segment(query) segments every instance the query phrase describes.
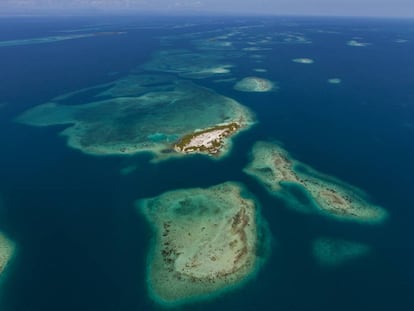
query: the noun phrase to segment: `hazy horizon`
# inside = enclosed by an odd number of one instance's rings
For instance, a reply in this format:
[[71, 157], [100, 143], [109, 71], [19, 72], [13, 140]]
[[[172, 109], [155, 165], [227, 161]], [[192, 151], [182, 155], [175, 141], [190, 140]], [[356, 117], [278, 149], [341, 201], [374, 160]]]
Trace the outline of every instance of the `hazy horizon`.
[[34, 15], [56, 13], [61, 15], [70, 14], [113, 14], [126, 13], [135, 14], [139, 13], [144, 14], [150, 13], [164, 15], [187, 14], [191, 15], [198, 14], [267, 15], [327, 16], [339, 16], [409, 18], [414, 18], [414, 2], [407, 0], [283, 0], [258, 0], [254, 1], [246, 0], [229, 0], [225, 1], [219, 0], [180, 0], [176, 1], [166, 0], [71, 0], [64, 1], [47, 0], [2, 0], [0, 4], [0, 15], [4, 16], [11, 15]]

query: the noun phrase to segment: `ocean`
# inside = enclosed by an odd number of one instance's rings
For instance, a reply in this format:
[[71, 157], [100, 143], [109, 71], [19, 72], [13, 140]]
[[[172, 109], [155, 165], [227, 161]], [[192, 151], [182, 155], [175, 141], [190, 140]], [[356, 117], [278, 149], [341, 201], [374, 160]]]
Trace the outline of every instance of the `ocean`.
[[[163, 310], [148, 297], [146, 281], [147, 256], [152, 240], [151, 227], [134, 207], [135, 200], [157, 196], [167, 191], [195, 187], [207, 187], [228, 181], [241, 182], [257, 197], [272, 235], [272, 252], [257, 276], [242, 287], [211, 300], [181, 305], [178, 310], [274, 310], [287, 311], [316, 310], [414, 310], [414, 250], [412, 226], [414, 199], [411, 193], [414, 183], [414, 20], [373, 19], [217, 16], [169, 17], [134, 16], [120, 17], [20, 17], [0, 19], [0, 229], [18, 246], [1, 283], [0, 311], [105, 310]], [[218, 162], [203, 156], [197, 156], [152, 163], [148, 154], [129, 156], [92, 156], [66, 146], [66, 138], [58, 135], [66, 126], [33, 127], [13, 122], [22, 112], [63, 94], [107, 83], [139, 71], [157, 51], [185, 49], [210, 54], [210, 47], [199, 49], [193, 42], [233, 32], [237, 33], [228, 38], [236, 48], [230, 51], [215, 49], [213, 53], [227, 53], [226, 58], [233, 66], [230, 73], [197, 79], [185, 78], [235, 100], [251, 109], [256, 114], [257, 124], [234, 138], [231, 154]], [[376, 225], [337, 221], [331, 218], [297, 212], [280, 199], [271, 195], [255, 180], [243, 173], [253, 144], [260, 140], [278, 141], [298, 160], [318, 170], [364, 190], [375, 204], [382, 206], [390, 214], [386, 222]], [[311, 244], [319, 236], [355, 241], [371, 246], [371, 253], [334, 267], [318, 266], [312, 253]], [[226, 78], [239, 80], [248, 76], [259, 76], [277, 82], [278, 91], [263, 93], [247, 93], [234, 90], [232, 81], [215, 81]], [[256, 37], [266, 40], [261, 50], [243, 51], [238, 48]], [[48, 38], [52, 36], [67, 36], [50, 42], [29, 42], [28, 38]], [[311, 58], [315, 63], [305, 64], [291, 62], [298, 58]], [[76, 97], [77, 103], [88, 100], [87, 92]], [[73, 33], [91, 35], [78, 38], [66, 37]], [[327, 83], [332, 78], [341, 79], [339, 84]], [[129, 174], [121, 174], [120, 170], [131, 167]], [[1, 44], [12, 40], [21, 40], [17, 43]]]

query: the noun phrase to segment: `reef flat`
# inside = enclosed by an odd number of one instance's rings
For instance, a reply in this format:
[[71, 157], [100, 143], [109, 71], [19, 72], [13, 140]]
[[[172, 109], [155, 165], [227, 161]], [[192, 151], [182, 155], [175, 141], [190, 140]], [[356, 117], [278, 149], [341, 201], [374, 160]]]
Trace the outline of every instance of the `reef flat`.
[[0, 279], [2, 274], [5, 270], [7, 265], [12, 257], [15, 251], [15, 247], [14, 243], [10, 240], [1, 232], [0, 233]]
[[331, 238], [320, 237], [313, 241], [312, 246], [313, 255], [318, 263], [323, 266], [331, 267], [335, 267], [346, 263], [356, 259], [362, 257], [370, 252], [370, 247], [367, 245], [361, 243], [348, 241], [347, 240]]
[[266, 257], [267, 244], [269, 240], [269, 234], [266, 230], [255, 202], [242, 186], [236, 183], [228, 182], [208, 188], [196, 188], [171, 191], [154, 198], [139, 200], [136, 205], [153, 227], [155, 236], [148, 260], [148, 284], [150, 294], [154, 300], [164, 305], [175, 305], [197, 300], [213, 297], [225, 291], [233, 288], [254, 276]]
[[[374, 223], [381, 222], [386, 218], [387, 214], [384, 209], [369, 202], [367, 196], [363, 191], [336, 179], [318, 172], [302, 163], [291, 158], [288, 152], [275, 143], [259, 142], [254, 145], [252, 152], [252, 162], [243, 170], [248, 174], [252, 176], [262, 183], [269, 192], [279, 196], [291, 202], [291, 206], [303, 210], [311, 211], [343, 220], [349, 220], [361, 222]], [[292, 185], [301, 191], [302, 197], [306, 197], [307, 201], [305, 204], [298, 201], [290, 190]]]
[[[75, 104], [75, 98], [82, 92], [60, 96], [46, 103], [28, 110], [18, 117], [16, 121], [25, 124], [35, 126], [68, 125], [60, 134], [67, 137], [69, 146], [88, 154], [97, 155], [128, 155], [144, 152], [150, 152], [158, 159], [164, 159], [184, 154], [174, 150], [174, 146], [185, 139], [189, 133], [194, 133], [199, 129], [219, 128], [222, 124], [237, 124], [237, 130], [249, 128], [254, 122], [254, 118], [250, 110], [232, 99], [221, 95], [209, 89], [197, 85], [191, 82], [164, 75], [132, 75], [103, 86], [104, 90], [99, 91], [99, 86], [92, 89], [98, 93], [93, 96], [89, 96], [89, 101], [82, 104]], [[223, 151], [230, 148], [223, 148], [224, 139], [227, 134], [233, 133], [234, 126], [230, 126], [227, 131], [222, 131], [217, 139], [211, 142], [215, 144], [219, 143]], [[220, 152], [221, 157], [226, 152]], [[84, 91], [91, 92], [91, 88]]]
[[246, 92], [268, 92], [274, 90], [278, 89], [277, 88], [275, 84], [269, 80], [263, 78], [255, 77], [246, 77], [239, 81], [234, 85], [234, 89], [239, 91]]
[[157, 71], [177, 74], [181, 77], [195, 79], [202, 79], [217, 75], [229, 74], [233, 65], [226, 61], [225, 59], [226, 54], [220, 53], [210, 53], [206, 52], [200, 53], [192, 52], [184, 50], [165, 50], [154, 54], [153, 59], [143, 66], [144, 69], [150, 71]]

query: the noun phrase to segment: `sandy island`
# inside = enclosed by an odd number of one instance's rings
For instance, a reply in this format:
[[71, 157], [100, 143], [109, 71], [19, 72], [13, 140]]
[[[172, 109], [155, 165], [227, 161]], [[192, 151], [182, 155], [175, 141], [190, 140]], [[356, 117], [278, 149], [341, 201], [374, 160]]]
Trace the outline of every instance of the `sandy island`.
[[239, 123], [233, 121], [233, 123], [214, 126], [214, 127], [198, 131], [196, 131], [181, 138], [179, 142], [174, 145], [174, 149], [176, 152], [187, 153], [207, 153], [211, 155], [215, 155], [219, 153], [222, 148], [224, 147], [226, 142], [229, 137], [238, 131], [241, 127]]
[[269, 234], [262, 222], [258, 208], [255, 202], [242, 186], [236, 183], [229, 182], [204, 189], [198, 188], [178, 190], [165, 193], [157, 197], [138, 201], [136, 205], [153, 227], [155, 236], [150, 254], [148, 258], [148, 283], [150, 295], [156, 302], [167, 306], [171, 306], [197, 300], [213, 297], [237, 286], [255, 275], [264, 260], [268, 250]]
[[[254, 177], [263, 184], [270, 193], [277, 195], [291, 202], [291, 206], [303, 211], [312, 211], [343, 220], [348, 220], [371, 223], [376, 223], [381, 222], [386, 218], [387, 214], [383, 208], [375, 205], [368, 202], [367, 195], [359, 189], [326, 175], [322, 174], [303, 164], [291, 158], [288, 152], [275, 143], [259, 142], [254, 145], [252, 153], [252, 161], [244, 170], [246, 173]], [[294, 188], [296, 193], [300, 192], [299, 199], [295, 200], [295, 196], [293, 191], [288, 191]]]

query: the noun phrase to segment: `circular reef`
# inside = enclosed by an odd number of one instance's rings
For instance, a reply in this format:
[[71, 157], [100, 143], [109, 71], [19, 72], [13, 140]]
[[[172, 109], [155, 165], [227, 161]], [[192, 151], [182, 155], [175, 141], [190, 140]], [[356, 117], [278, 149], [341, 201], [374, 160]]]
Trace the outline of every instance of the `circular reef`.
[[153, 227], [155, 236], [148, 259], [148, 283], [150, 295], [156, 302], [167, 306], [171, 306], [213, 297], [237, 286], [254, 276], [265, 259], [269, 249], [268, 244], [270, 235], [261, 218], [257, 204], [240, 184], [229, 182], [207, 188], [199, 188], [185, 189], [168, 192], [154, 198], [140, 200], [136, 203], [138, 208]]

